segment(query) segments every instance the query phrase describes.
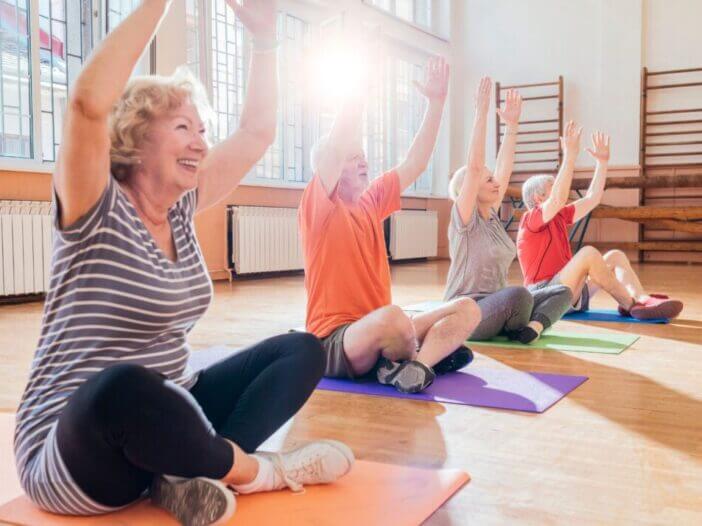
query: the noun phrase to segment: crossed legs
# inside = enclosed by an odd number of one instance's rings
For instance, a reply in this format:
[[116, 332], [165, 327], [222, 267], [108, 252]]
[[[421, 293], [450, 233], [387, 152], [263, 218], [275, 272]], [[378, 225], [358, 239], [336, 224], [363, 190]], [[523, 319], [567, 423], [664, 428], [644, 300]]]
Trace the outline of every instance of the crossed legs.
[[343, 346], [347, 358], [355, 376], [360, 376], [370, 371], [381, 357], [394, 362], [415, 360], [430, 368], [446, 357], [462, 345], [480, 321], [480, 311], [475, 301], [467, 298], [460, 298], [447, 303], [434, 310], [419, 314], [411, 318], [398, 306], [390, 305], [377, 309], [349, 326], [344, 335]]

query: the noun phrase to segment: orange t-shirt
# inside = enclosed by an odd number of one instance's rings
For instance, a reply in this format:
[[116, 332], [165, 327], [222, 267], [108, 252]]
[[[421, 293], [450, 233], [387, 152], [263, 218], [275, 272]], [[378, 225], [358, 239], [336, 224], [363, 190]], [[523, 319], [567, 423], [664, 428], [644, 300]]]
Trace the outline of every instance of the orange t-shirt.
[[305, 264], [305, 286], [308, 293], [306, 330], [321, 338], [327, 336], [340, 325], [356, 321], [376, 309], [391, 303], [391, 283], [383, 227], [383, 220], [400, 208], [400, 186], [398, 174], [393, 170], [374, 180], [355, 205], [350, 206], [339, 199], [336, 189], [330, 197], [317, 176], [313, 177], [303, 194], [298, 214]]

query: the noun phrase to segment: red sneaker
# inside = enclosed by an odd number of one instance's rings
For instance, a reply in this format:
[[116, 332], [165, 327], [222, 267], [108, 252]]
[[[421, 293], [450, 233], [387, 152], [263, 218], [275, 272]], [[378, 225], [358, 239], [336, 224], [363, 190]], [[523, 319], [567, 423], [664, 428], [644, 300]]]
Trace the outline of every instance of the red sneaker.
[[640, 319], [664, 318], [671, 319], [677, 317], [683, 309], [683, 302], [670, 299], [667, 295], [659, 294], [651, 294], [648, 300], [641, 303], [636, 303], [630, 310], [630, 315], [635, 318]]

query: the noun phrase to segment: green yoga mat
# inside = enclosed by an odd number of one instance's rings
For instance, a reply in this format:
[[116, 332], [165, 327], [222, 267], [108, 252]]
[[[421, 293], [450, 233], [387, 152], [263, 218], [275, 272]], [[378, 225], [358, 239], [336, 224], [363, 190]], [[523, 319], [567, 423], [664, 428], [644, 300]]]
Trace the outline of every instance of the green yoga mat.
[[518, 342], [508, 340], [505, 336], [498, 336], [490, 340], [482, 341], [469, 340], [467, 343], [471, 346], [479, 346], [498, 347], [527, 350], [546, 350], [614, 354], [619, 354], [639, 339], [638, 335], [618, 333], [603, 333], [589, 334], [555, 330], [548, 331], [540, 337], [538, 341], [529, 345], [522, 344]]

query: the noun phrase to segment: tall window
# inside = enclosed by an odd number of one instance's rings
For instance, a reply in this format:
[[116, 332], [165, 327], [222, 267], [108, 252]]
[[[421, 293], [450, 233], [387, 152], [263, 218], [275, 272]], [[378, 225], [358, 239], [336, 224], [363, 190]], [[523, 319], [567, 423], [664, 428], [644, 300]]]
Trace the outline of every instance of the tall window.
[[[405, 157], [414, 137], [420, 128], [424, 112], [426, 108], [426, 101], [413, 84], [414, 80], [421, 81], [424, 75], [424, 65], [397, 57], [388, 59], [388, 100], [390, 125], [387, 132], [387, 138], [393, 164], [399, 163]], [[416, 180], [410, 189], [419, 192], [430, 192], [432, 184], [432, 161], [426, 171]]]
[[114, 29], [120, 23], [141, 3], [141, 0], [105, 0], [107, 16], [105, 18], [106, 26], [106, 33], [108, 33]]
[[[311, 47], [324, 46], [336, 29], [335, 22], [326, 20], [318, 27], [289, 12], [280, 12], [277, 21], [277, 35], [279, 43], [279, 75], [280, 83], [276, 140], [247, 177], [248, 181], [301, 184], [312, 176], [309, 164], [310, 149], [317, 138], [330, 131], [336, 110], [302, 92], [309, 87], [309, 79], [304, 79]], [[212, 103], [216, 113], [215, 140], [223, 140], [238, 127], [246, 90], [247, 70], [250, 57], [248, 37], [226, 4], [215, 0], [186, 0], [188, 49], [187, 62], [210, 90]], [[363, 123], [363, 142], [372, 176], [377, 176], [403, 160], [420, 126], [426, 106], [424, 99], [415, 88], [412, 81], [423, 79], [426, 57], [395, 49], [401, 57], [386, 48], [386, 44], [378, 43], [377, 56], [386, 58], [371, 66]], [[431, 166], [410, 188], [410, 192], [431, 193], [433, 170]], [[388, 2], [387, 6], [398, 7], [399, 3]], [[419, 3], [411, 2], [414, 10]], [[207, 35], [204, 40], [198, 36]]]
[[304, 45], [309, 29], [308, 25], [304, 20], [285, 13], [279, 13], [277, 31], [280, 44], [279, 60], [280, 87], [278, 109], [278, 126], [275, 143], [271, 146], [265, 156], [257, 165], [253, 174], [258, 179], [297, 182], [308, 180], [310, 175], [306, 169], [307, 159], [306, 153], [309, 149], [309, 117], [303, 102], [301, 79], [303, 68]]
[[226, 3], [216, 0], [211, 0], [211, 65], [209, 73], [211, 78], [212, 102], [216, 116], [214, 135], [217, 141], [228, 137], [238, 125], [244, 98], [245, 73], [244, 68], [244, 28]]
[[60, 142], [64, 115], [68, 98], [68, 88], [78, 75], [84, 60], [92, 46], [91, 2], [78, 0], [47, 0], [39, 2], [40, 49], [41, 107], [41, 123], [43, 160], [48, 162], [55, 161]]
[[0, 72], [0, 155], [10, 157], [31, 158], [33, 153], [32, 128], [32, 103], [29, 12], [27, 0], [0, 0]]
[[367, 3], [394, 15], [399, 18], [426, 28], [432, 29], [432, 0], [365, 0]]
[[[0, 0], [0, 157], [13, 157], [45, 162], [54, 162], [60, 143], [69, 91], [96, 39], [93, 28], [102, 27], [101, 34], [106, 34], [124, 19], [138, 4], [140, 0], [105, 0], [104, 5], [94, 0]], [[104, 11], [98, 11], [98, 25], [94, 25], [93, 11], [99, 4], [104, 6]], [[36, 10], [38, 27], [32, 27], [31, 10]], [[38, 31], [38, 41], [33, 43], [31, 35]]]

